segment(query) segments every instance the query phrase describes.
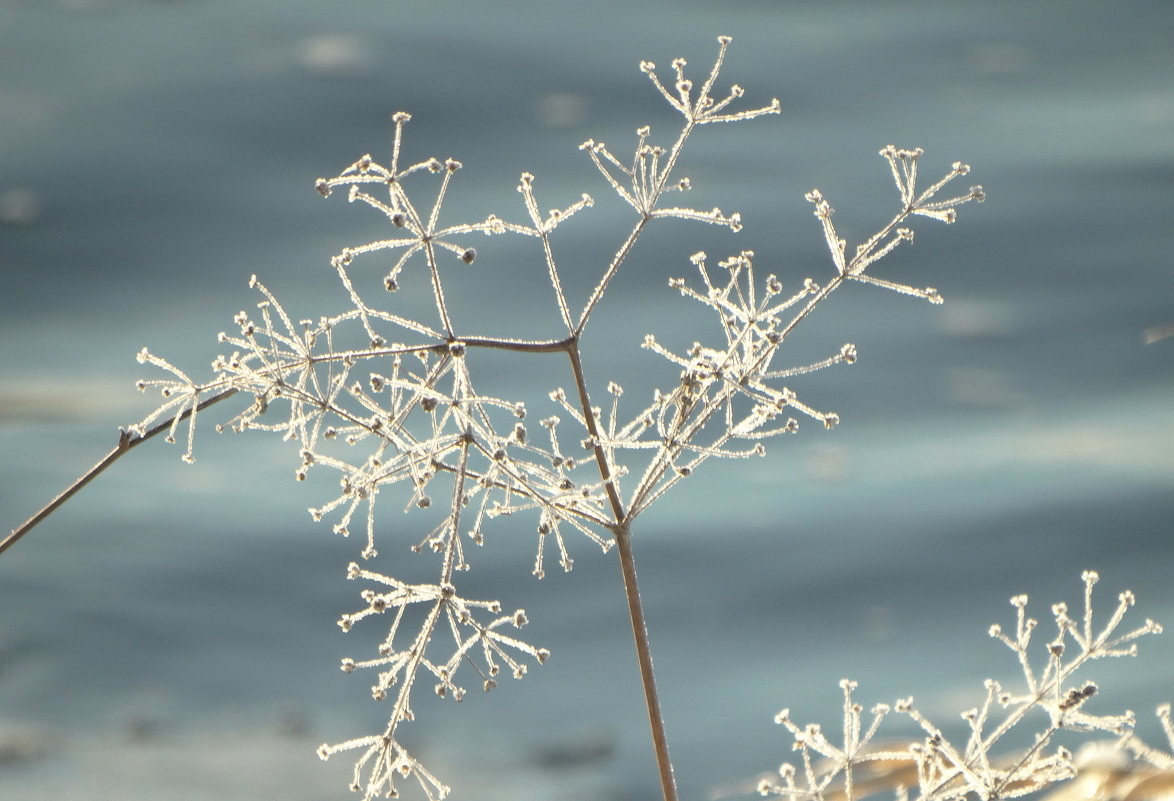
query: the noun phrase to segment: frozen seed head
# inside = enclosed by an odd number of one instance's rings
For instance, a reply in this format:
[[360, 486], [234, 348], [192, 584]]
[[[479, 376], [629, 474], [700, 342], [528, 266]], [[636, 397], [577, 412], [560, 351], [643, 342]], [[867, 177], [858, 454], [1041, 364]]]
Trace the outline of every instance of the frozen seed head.
[[1090, 682], [1079, 688], [1074, 688], [1068, 691], [1064, 700], [1059, 705], [1059, 709], [1064, 710], [1071, 709], [1080, 706], [1084, 702], [1096, 694], [1098, 688], [1095, 684]]
[[331, 193], [331, 187], [325, 178], [318, 178], [315, 183], [315, 190], [324, 197], [328, 197]]
[[460, 254], [460, 259], [466, 264], [472, 264], [476, 258], [476, 250], [472, 248], [468, 248]]

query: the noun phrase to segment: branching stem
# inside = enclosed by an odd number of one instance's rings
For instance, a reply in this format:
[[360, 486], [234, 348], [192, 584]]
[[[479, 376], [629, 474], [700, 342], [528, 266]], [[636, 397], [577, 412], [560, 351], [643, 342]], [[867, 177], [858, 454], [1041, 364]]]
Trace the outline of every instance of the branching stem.
[[634, 555], [626, 513], [607, 458], [587, 389], [577, 337], [568, 342], [567, 350], [575, 380], [585, 424], [592, 441], [594, 455], [616, 522], [612, 529], [617, 547], [629, 612], [630, 622], [638, 661], [664, 801], [677, 801], [678, 796], [656, 684], [646, 623], [637, 578]]

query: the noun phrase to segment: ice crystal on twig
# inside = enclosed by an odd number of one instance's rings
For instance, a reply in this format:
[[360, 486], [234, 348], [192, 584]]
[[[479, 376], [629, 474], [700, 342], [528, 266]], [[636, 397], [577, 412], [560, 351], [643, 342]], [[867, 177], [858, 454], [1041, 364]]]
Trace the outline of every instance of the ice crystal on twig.
[[1166, 750], [1149, 745], [1130, 730], [1120, 741], [1120, 745], [1133, 754], [1139, 759], [1160, 770], [1169, 773], [1174, 773], [1174, 721], [1171, 714], [1171, 705], [1167, 703], [1158, 706], [1156, 711], [1162, 730], [1167, 742]]

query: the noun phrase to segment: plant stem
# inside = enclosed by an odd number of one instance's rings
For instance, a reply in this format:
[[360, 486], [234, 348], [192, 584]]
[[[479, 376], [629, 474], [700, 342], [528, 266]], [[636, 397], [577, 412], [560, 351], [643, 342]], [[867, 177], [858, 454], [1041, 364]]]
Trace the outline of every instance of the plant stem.
[[568, 340], [566, 351], [570, 359], [586, 427], [591, 438], [596, 461], [616, 522], [611, 528], [617, 546], [632, 630], [664, 801], [679, 801], [654, 674], [646, 623], [639, 591], [634, 557], [626, 515], [603, 444], [587, 390], [577, 335]]
[[237, 389], [230, 389], [201, 402], [194, 408], [190, 407], [181, 413], [159, 424], [140, 435], [136, 435], [124, 430], [120, 432], [118, 444], [103, 458], [27, 521], [13, 530], [0, 541], [0, 555], [18, 541], [26, 534], [116, 461], [136, 446], [160, 433], [171, 429], [176, 422], [182, 422], [193, 414], [236, 393]]
[[652, 734], [653, 743], [660, 775], [663, 796], [665, 801], [677, 801], [678, 797], [656, 685], [645, 619], [638, 587], [634, 557], [628, 528], [624, 525], [614, 527], [614, 534], [622, 570], [631, 623]]

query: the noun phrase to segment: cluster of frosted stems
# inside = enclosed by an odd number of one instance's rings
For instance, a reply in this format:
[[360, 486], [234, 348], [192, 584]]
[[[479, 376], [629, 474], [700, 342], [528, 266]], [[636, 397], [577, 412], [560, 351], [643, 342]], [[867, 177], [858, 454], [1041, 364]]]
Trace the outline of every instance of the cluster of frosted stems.
[[[681, 116], [681, 127], [670, 144], [654, 144], [649, 127], [639, 127], [633, 152], [623, 159], [601, 141], [587, 141], [581, 148], [615, 196], [632, 210], [632, 221], [586, 297], [570, 297], [564, 289], [554, 233], [595, 202], [586, 193], [565, 207], [541, 211], [532, 174], [521, 175], [519, 216], [491, 214], [474, 222], [446, 222], [442, 209], [462, 164], [454, 159], [406, 162], [402, 156], [408, 113], [396, 113], [390, 161], [384, 165], [365, 155], [335, 177], [316, 182], [322, 196], [341, 190], [349, 201], [371, 208], [389, 224], [389, 236], [344, 249], [332, 261], [348, 302], [343, 312], [296, 320], [255, 276], [250, 283], [262, 296], [254, 311], [238, 313], [208, 381], [199, 381], [145, 349], [139, 359], [171, 374], [138, 386], [162, 392], [163, 403], [133, 429], [135, 433], [172, 418], [170, 440], [187, 424], [185, 458], [190, 460], [198, 413], [210, 398], [237, 393], [248, 401], [222, 428], [273, 432], [298, 445], [297, 480], [327, 469], [339, 473], [339, 491], [310, 512], [345, 537], [356, 526], [365, 532], [362, 560], [376, 558], [385, 498], [402, 510], [418, 510], [421, 525], [412, 549], [435, 555], [436, 579], [416, 584], [351, 564], [347, 577], [364, 583], [361, 608], [340, 618], [344, 631], [373, 616], [389, 620], [387, 633], [370, 659], [344, 659], [343, 671], [369, 670], [376, 676], [371, 695], [391, 707], [384, 731], [320, 749], [324, 759], [341, 751], [359, 751], [352, 787], [367, 798], [396, 792], [396, 779], [414, 779], [430, 799], [449, 792], [403, 745], [398, 727], [414, 717], [412, 689], [427, 681], [440, 696], [460, 700], [470, 677], [488, 691], [503, 671], [517, 678], [548, 653], [516, 637], [527, 615], [504, 611], [499, 601], [467, 598], [457, 586], [457, 574], [469, 567], [470, 547], [484, 544], [493, 519], [529, 516], [536, 541], [533, 572], [541, 578], [552, 550], [564, 571], [572, 568], [571, 535], [580, 535], [606, 552], [651, 505], [710, 458], [762, 456], [766, 439], [795, 432], [804, 417], [830, 429], [839, 417], [802, 400], [788, 382], [813, 371], [856, 361], [856, 347], [844, 343], [813, 364], [779, 366], [777, 356], [793, 329], [836, 289], [853, 281], [936, 302], [938, 292], [873, 276], [868, 268], [913, 238], [914, 217], [952, 223], [958, 205], [983, 198], [979, 186], [950, 197], [943, 190], [969, 169], [960, 163], [926, 188], [917, 187], [920, 150], [882, 149], [898, 191], [897, 209], [889, 222], [849, 253], [833, 222], [833, 209], [817, 190], [808, 194], [831, 256], [827, 278], [805, 280], [789, 291], [774, 273], [761, 277], [750, 250], [713, 262], [702, 252], [692, 256], [693, 279], [672, 278], [668, 284], [717, 324], [718, 335], [676, 351], [649, 335], [642, 345], [669, 365], [664, 386], [632, 405], [617, 382], [603, 380], [608, 403], [594, 405], [580, 350], [589, 323], [648, 223], [666, 217], [740, 230], [741, 216], [665, 202], [690, 192], [691, 182], [675, 172], [687, 139], [702, 125], [745, 121], [779, 112], [779, 101], [744, 112], [730, 108], [745, 93], [735, 85], [721, 98], [712, 94], [730, 38], [721, 36], [718, 58], [700, 86], [686, 76], [684, 59], [672, 62], [673, 81], [665, 85], [650, 62], [640, 64], [656, 90]], [[549, 339], [523, 340], [481, 335], [462, 329], [446, 298], [462, 289], [459, 272], [479, 259], [473, 237], [522, 236], [534, 244], [535, 264], [560, 323]], [[562, 352], [570, 363], [566, 383], [539, 400], [550, 408], [535, 424], [525, 401], [480, 392], [475, 381], [479, 355], [491, 349], [518, 357]], [[427, 313], [398, 311], [395, 292], [412, 282], [427, 289], [432, 301]], [[426, 200], [418, 195], [431, 178], [435, 187]]]

